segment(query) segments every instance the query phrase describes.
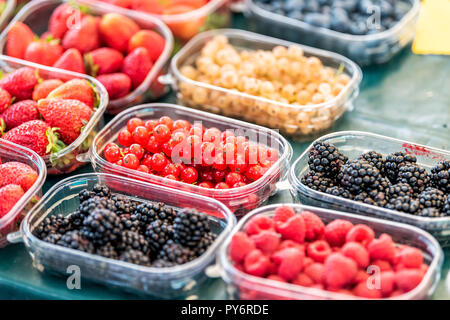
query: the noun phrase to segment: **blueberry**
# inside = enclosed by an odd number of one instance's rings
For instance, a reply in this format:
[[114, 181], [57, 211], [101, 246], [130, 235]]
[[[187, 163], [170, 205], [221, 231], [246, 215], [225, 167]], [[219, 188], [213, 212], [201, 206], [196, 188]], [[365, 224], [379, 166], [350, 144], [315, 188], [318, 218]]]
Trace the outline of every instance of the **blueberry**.
[[411, 7], [408, 3], [400, 1], [399, 1], [395, 3], [394, 14], [395, 19], [399, 21], [400, 20], [404, 17], [411, 8]]
[[389, 17], [393, 15], [394, 13], [394, 9], [392, 5], [387, 1], [383, 0], [381, 0], [379, 4], [381, 16], [384, 17]]
[[365, 21], [361, 20], [359, 21], [354, 22], [349, 26], [349, 30], [351, 34], [358, 35], [366, 35], [368, 30]]
[[331, 12], [331, 16], [330, 23], [331, 29], [341, 32], [347, 32], [348, 28], [348, 27], [351, 23], [348, 16], [347, 11], [342, 8], [337, 7], [339, 8], [333, 8]]
[[373, 12], [374, 4], [371, 0], [361, 0], [359, 3], [359, 7], [358, 7], [360, 12], [364, 14], [368, 14]]
[[308, 13], [304, 15], [304, 21], [309, 24], [319, 27], [328, 28], [330, 28], [330, 16], [328, 15], [323, 14], [319, 13]]
[[299, 20], [303, 20], [303, 16], [302, 12], [298, 10], [293, 10], [295, 11], [291, 11], [286, 15], [290, 18], [296, 19]]
[[304, 4], [304, 0], [287, 0], [284, 5], [284, 9], [288, 12], [299, 10], [301, 11], [301, 8], [302, 10]]
[[333, 7], [342, 8], [346, 10], [347, 12], [351, 12], [355, 10], [358, 4], [358, 0], [335, 0], [337, 1], [333, 1], [332, 5]]
[[306, 0], [303, 7], [304, 12], [315, 13], [319, 12], [320, 10], [320, 6], [318, 2], [314, 0]]

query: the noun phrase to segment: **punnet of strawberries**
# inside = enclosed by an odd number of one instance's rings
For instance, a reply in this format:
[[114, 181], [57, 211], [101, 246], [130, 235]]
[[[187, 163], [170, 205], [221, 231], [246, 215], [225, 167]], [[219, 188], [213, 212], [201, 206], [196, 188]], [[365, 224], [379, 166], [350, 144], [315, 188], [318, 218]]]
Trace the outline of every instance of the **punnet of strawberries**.
[[305, 210], [297, 214], [288, 204], [277, 207], [273, 216], [256, 215], [249, 219], [244, 229], [234, 234], [229, 247], [229, 255], [236, 268], [250, 275], [284, 283], [289, 283], [303, 287], [314, 288], [357, 297], [378, 299], [399, 296], [412, 290], [419, 285], [428, 269], [421, 250], [410, 246], [396, 244], [389, 234], [382, 234], [377, 238], [373, 229], [365, 224], [353, 224], [348, 220], [337, 219], [325, 224], [315, 213]]
[[126, 16], [116, 13], [109, 13], [99, 16], [92, 15], [89, 8], [75, 3], [63, 3], [54, 10], [48, 22], [48, 30], [38, 37], [34, 33], [25, 23], [17, 22], [11, 26], [8, 32], [5, 53], [10, 56], [45, 65], [94, 76], [105, 86], [111, 100], [117, 99], [125, 96], [141, 85], [165, 48], [165, 38], [158, 33], [152, 30], [143, 29], [133, 20]]

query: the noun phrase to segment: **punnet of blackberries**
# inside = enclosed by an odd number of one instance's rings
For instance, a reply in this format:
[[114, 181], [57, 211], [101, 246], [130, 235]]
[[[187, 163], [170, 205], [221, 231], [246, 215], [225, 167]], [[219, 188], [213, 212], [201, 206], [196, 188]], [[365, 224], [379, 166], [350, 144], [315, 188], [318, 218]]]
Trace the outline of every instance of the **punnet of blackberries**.
[[90, 190], [85, 189], [79, 193], [80, 203], [76, 211], [66, 216], [61, 214], [48, 216], [40, 222], [33, 232], [40, 239], [49, 243], [97, 255], [138, 265], [159, 268], [171, 267], [187, 263], [199, 257], [208, 250], [217, 237], [211, 230], [209, 216], [194, 209], [183, 209], [171, 207], [159, 202], [135, 200], [126, 196], [112, 193], [108, 187], [97, 184]]
[[441, 160], [429, 170], [417, 163], [417, 158], [413, 155], [402, 152], [395, 152], [385, 155], [373, 150], [363, 153], [355, 159], [349, 159], [332, 144], [321, 141], [315, 141], [308, 152], [308, 162], [309, 170], [301, 178], [302, 184], [316, 191], [371, 205], [424, 217], [445, 217], [450, 216], [450, 160]]

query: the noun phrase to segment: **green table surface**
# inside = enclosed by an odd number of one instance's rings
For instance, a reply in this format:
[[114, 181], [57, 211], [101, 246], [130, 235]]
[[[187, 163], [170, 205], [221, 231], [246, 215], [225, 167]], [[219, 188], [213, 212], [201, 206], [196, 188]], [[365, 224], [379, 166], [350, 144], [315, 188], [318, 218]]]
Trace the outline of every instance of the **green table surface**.
[[[343, 117], [332, 129], [333, 131], [352, 130], [369, 131], [449, 150], [450, 146], [450, 80], [450, 61], [448, 57], [440, 56], [418, 56], [412, 54], [410, 48], [406, 48], [387, 64], [363, 68], [363, 79], [359, 96], [355, 101], [353, 111], [346, 113]], [[80, 290], [68, 290], [66, 284], [66, 278], [41, 273], [34, 268], [30, 257], [22, 244], [15, 244], [0, 250], [0, 299], [135, 299], [142, 298], [122, 291], [86, 281], [82, 281]], [[198, 295], [199, 299], [226, 299], [226, 289], [222, 280], [217, 279], [208, 282]], [[441, 273], [441, 280], [434, 294], [433, 299], [450, 299], [450, 293], [445, 284], [450, 268], [450, 248], [445, 251], [445, 261]], [[269, 203], [293, 202], [288, 192], [283, 191], [272, 197]], [[295, 159], [306, 149], [310, 142], [300, 143], [291, 141]], [[233, 20], [233, 27], [246, 29], [245, 20], [242, 15], [236, 15]], [[44, 192], [65, 176], [48, 177], [44, 187]], [[71, 174], [74, 175], [93, 171], [89, 165]], [[160, 100], [166, 102], [176, 102], [172, 93]], [[110, 120], [111, 116], [106, 116], [106, 121]]]

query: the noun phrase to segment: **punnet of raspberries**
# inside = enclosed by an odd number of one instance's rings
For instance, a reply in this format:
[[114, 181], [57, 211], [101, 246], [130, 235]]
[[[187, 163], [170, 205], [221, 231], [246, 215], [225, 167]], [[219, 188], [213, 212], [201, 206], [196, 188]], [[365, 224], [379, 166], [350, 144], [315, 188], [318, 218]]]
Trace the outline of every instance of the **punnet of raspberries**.
[[104, 156], [107, 161], [116, 165], [148, 174], [152, 174], [173, 180], [196, 185], [203, 188], [225, 189], [241, 187], [260, 179], [279, 158], [278, 150], [249, 141], [246, 137], [235, 135], [231, 130], [221, 131], [214, 127], [206, 128], [200, 123], [191, 123], [183, 119], [174, 120], [166, 115], [158, 119], [144, 120], [135, 117], [128, 121], [126, 127], [119, 132], [116, 142], [108, 143], [104, 148]]
[[187, 263], [199, 257], [206, 252], [216, 239], [217, 235], [211, 231], [208, 216], [204, 213], [191, 209], [180, 209], [167, 206], [163, 203], [147, 201], [137, 201], [123, 195], [111, 193], [109, 188], [100, 184], [95, 184], [91, 190], [85, 189], [79, 193], [80, 204], [76, 211], [66, 216], [61, 214], [48, 216], [32, 231], [38, 238], [49, 243], [134, 264], [159, 268], [170, 267]]
[[310, 211], [295, 212], [291, 207], [284, 205], [278, 207], [272, 216], [264, 215], [255, 215], [246, 223], [244, 230], [236, 232], [233, 236], [229, 246], [229, 256], [236, 268], [250, 275], [309, 288], [314, 288], [364, 298], [373, 298], [377, 299], [399, 296], [412, 290], [420, 284], [428, 269], [421, 250], [410, 246], [396, 244], [388, 233], [377, 236], [370, 226], [363, 224], [354, 224], [347, 220], [337, 219], [325, 224], [320, 217]]
[[[89, 7], [78, 5], [74, 3], [63, 3], [54, 10], [48, 22], [48, 30], [38, 37], [34, 34], [30, 27], [21, 22], [17, 22], [9, 29], [7, 39], [5, 53], [10, 56], [49, 66], [94, 76], [106, 87], [111, 101], [125, 96], [139, 86], [143, 82], [165, 48], [165, 39], [158, 33], [152, 30], [143, 29], [133, 20], [126, 16], [116, 13], [108, 13], [101, 16], [95, 16], [90, 13]], [[159, 95], [163, 92], [158, 93], [154, 92], [155, 95]], [[151, 89], [163, 90], [156, 87]], [[75, 23], [79, 24], [72, 27]]]
[[445, 217], [450, 216], [449, 204], [450, 198], [450, 160], [441, 160], [430, 170], [418, 164], [416, 156], [401, 152], [394, 152], [385, 156], [375, 151], [365, 152], [355, 159], [349, 159], [344, 155], [333, 145], [327, 142], [316, 141], [309, 151], [308, 163], [309, 171], [301, 178], [301, 182], [306, 186], [314, 190], [347, 199], [402, 212], [424, 217]]

